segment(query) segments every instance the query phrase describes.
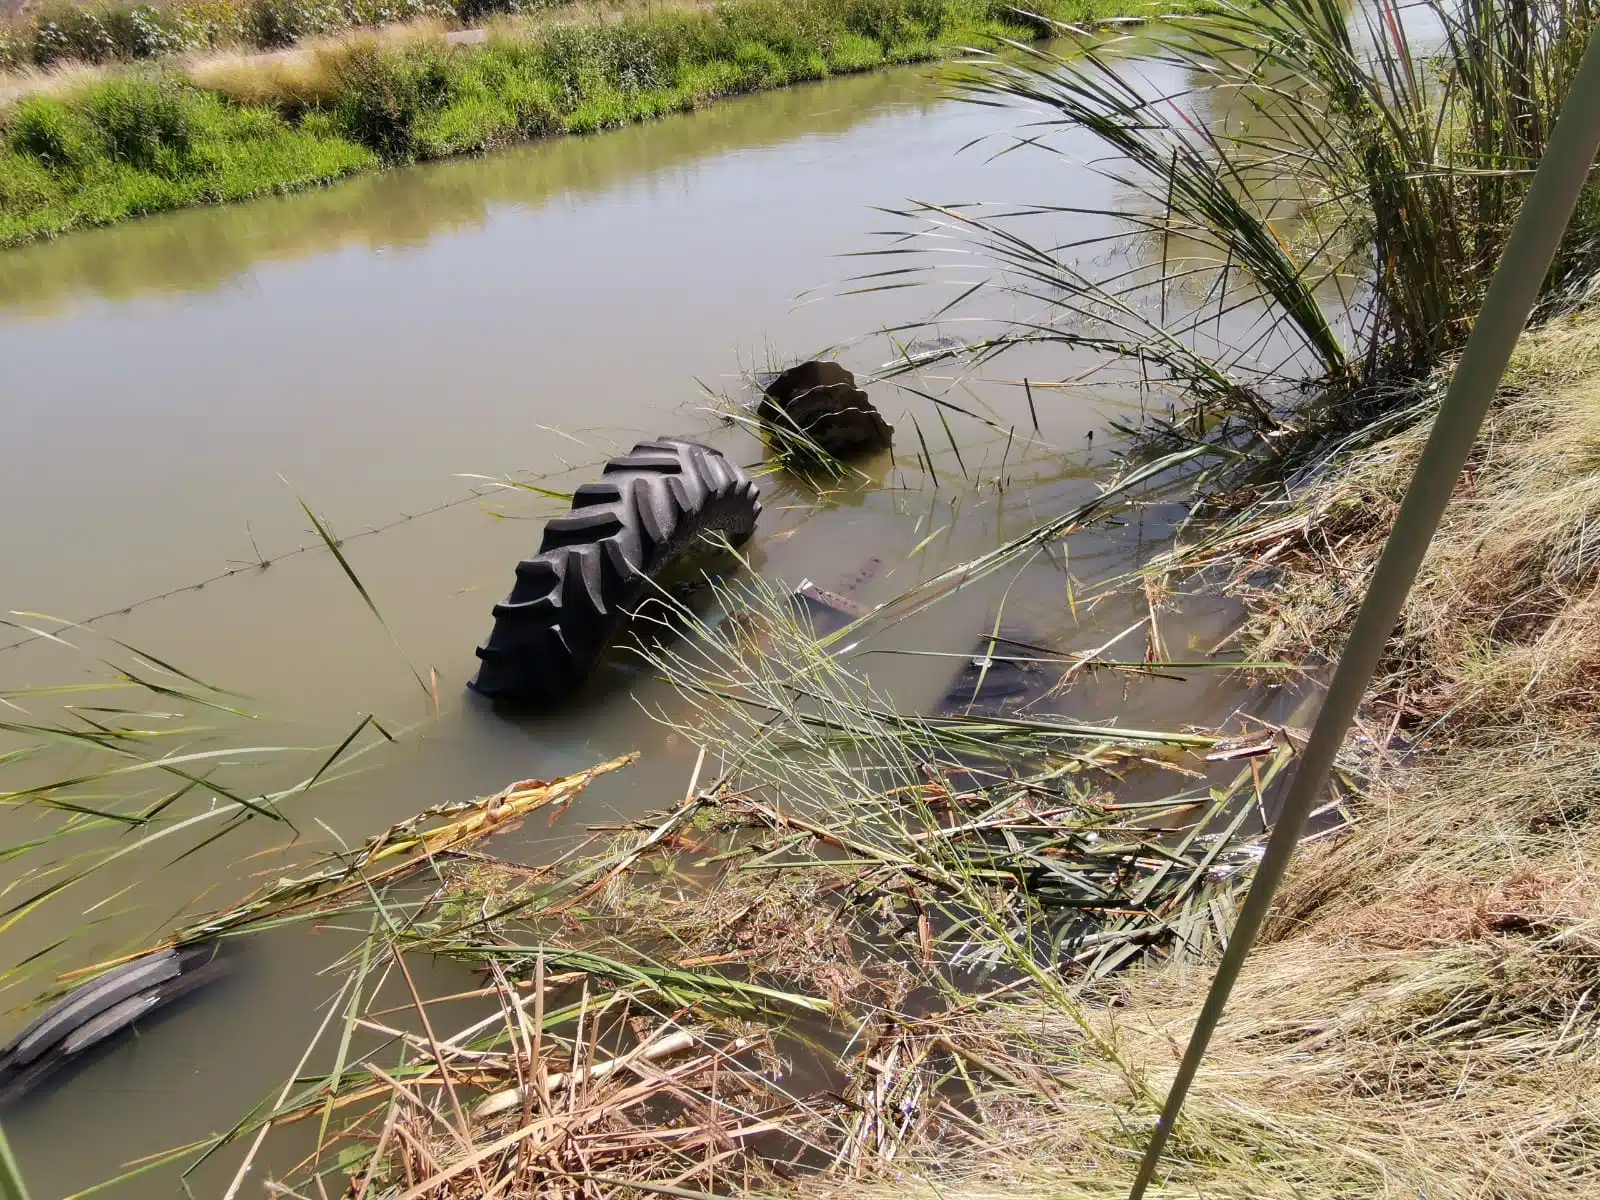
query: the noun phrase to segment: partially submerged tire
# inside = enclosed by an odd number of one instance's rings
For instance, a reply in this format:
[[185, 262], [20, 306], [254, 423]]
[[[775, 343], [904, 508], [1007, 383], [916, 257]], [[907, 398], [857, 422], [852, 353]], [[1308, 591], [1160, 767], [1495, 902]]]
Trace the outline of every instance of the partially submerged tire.
[[766, 383], [756, 414], [774, 448], [782, 457], [802, 461], [824, 455], [841, 461], [888, 450], [894, 432], [849, 371], [834, 361], [807, 361], [790, 368]]
[[100, 1042], [136, 1023], [139, 1019], [213, 980], [226, 967], [217, 943], [208, 942], [154, 952], [117, 967], [73, 990], [33, 1021], [0, 1050], [0, 1102], [14, 1099]]
[[752, 536], [760, 510], [758, 489], [740, 468], [709, 447], [679, 438], [639, 442], [629, 454], [608, 462], [599, 481], [581, 486], [574, 495], [571, 513], [547, 523], [538, 555], [516, 567], [516, 582], [507, 600], [494, 607], [495, 625], [487, 641], [475, 651], [482, 664], [470, 687], [493, 700], [545, 707], [568, 696], [580, 686], [638, 604], [654, 592], [658, 579], [699, 545], [721, 537], [736, 547]]

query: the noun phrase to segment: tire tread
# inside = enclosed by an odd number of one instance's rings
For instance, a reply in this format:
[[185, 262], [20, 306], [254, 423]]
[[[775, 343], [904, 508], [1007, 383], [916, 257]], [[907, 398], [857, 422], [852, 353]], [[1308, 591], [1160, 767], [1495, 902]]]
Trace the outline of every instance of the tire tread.
[[547, 522], [538, 556], [517, 565], [516, 582], [507, 600], [494, 607], [495, 625], [487, 641], [476, 650], [481, 666], [470, 687], [495, 700], [543, 706], [556, 703], [580, 686], [607, 645], [615, 639], [631, 609], [660, 574], [687, 553], [703, 535], [722, 532], [735, 547], [750, 538], [760, 511], [759, 490], [741, 469], [712, 448], [687, 440], [665, 438], [639, 442], [630, 452], [606, 463], [599, 481], [581, 486], [574, 494], [571, 512]]

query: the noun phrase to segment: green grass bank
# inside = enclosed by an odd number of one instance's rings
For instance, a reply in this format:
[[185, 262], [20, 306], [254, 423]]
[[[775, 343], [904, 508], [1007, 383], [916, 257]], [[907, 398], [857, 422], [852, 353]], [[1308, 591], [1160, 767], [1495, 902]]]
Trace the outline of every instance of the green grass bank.
[[583, 20], [502, 22], [481, 45], [450, 45], [436, 27], [351, 36], [286, 58], [240, 58], [193, 66], [137, 69], [57, 95], [34, 95], [0, 115], [0, 248], [163, 210], [289, 191], [388, 166], [483, 151], [523, 138], [591, 132], [698, 107], [722, 97], [891, 65], [944, 58], [997, 38], [1034, 39], [1050, 33], [1052, 20], [1086, 23], [1134, 13], [1143, 0], [1048, 0], [1027, 18], [1000, 0], [734, 0], [715, 6], [598, 13]]

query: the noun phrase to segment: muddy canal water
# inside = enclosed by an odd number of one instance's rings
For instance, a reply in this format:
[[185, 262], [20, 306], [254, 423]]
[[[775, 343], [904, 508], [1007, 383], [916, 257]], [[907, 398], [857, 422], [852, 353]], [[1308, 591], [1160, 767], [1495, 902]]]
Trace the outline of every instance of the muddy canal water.
[[[640, 749], [642, 762], [597, 784], [553, 829], [538, 823], [495, 846], [533, 861], [572, 828], [635, 817], [681, 796], [696, 752], [648, 714], [675, 702], [666, 687], [615, 663], [568, 711], [538, 721], [497, 716], [465, 692], [475, 646], [554, 504], [537, 493], [487, 484], [509, 478], [568, 490], [637, 437], [695, 432], [754, 465], [761, 447], [708, 413], [707, 391], [741, 395], [743, 373], [836, 347], [847, 366], [868, 373], [896, 356], [896, 339], [963, 332], [875, 333], [932, 312], [941, 296], [925, 290], [863, 290], [842, 281], [886, 263], [844, 255], [881, 246], [896, 222], [873, 207], [1000, 198], [1113, 208], [1119, 200], [1100, 177], [1047, 155], [964, 145], [1017, 126], [1020, 114], [943, 99], [936, 71], [911, 68], [758, 96], [636, 128], [360, 180], [321, 192], [144, 220], [0, 256], [0, 608], [96, 622], [61, 643], [0, 629], [0, 690], [34, 722], [70, 721], [44, 688], [107, 679], [100, 655], [127, 662], [114, 637], [239, 696], [249, 719], [212, 711], [172, 718], [211, 726], [172, 747], [329, 747], [373, 712], [398, 739], [361, 759], [364, 770], [289, 803], [304, 850], [363, 839], [420, 809]], [[1082, 365], [1046, 355], [1008, 358], [959, 380], [948, 366], [913, 382], [987, 416], [985, 425], [883, 384], [872, 393], [898, 429], [898, 456], [828, 499], [773, 475], [751, 560], [765, 578], [841, 588], [872, 555], [885, 565], [857, 588], [863, 602], [880, 600], [1094, 493], [1093, 463], [1126, 399], [1035, 387], [1036, 430], [1019, 378], [1059, 382]], [[4, 1115], [35, 1195], [62, 1196], [117, 1173], [130, 1158], [224, 1129], [287, 1078], [336, 985], [320, 973], [342, 950], [337, 932], [294, 931], [256, 946], [234, 982], [202, 995]], [[51, 969], [83, 965], [147, 942], [178, 914], [236, 900], [289, 835], [259, 820], [187, 856], [195, 839], [121, 861], [9, 925], [0, 940], [7, 970], [59, 942]], [[1148, 520], [1074, 539], [1066, 550], [893, 630], [876, 646], [966, 651], [1006, 594], [1007, 620], [1062, 649], [1092, 649], [1143, 616], [1142, 605], [1074, 606], [1072, 589], [1126, 567], [1167, 514], [1152, 507]], [[1217, 672], [1189, 679], [1085, 685], [1070, 715], [1162, 728], [1220, 718], [1238, 694]], [[878, 654], [861, 665], [905, 709], [929, 706], [953, 660]], [[1228, 618], [1215, 610], [1161, 631], [1172, 657], [1211, 648]], [[381, 626], [311, 530], [297, 496], [325, 518], [389, 628]], [[265, 755], [261, 787], [283, 786], [327, 750]], [[37, 970], [8, 975], [6, 1033], [43, 984]], [[4, 814], [7, 845], [37, 837], [50, 820], [24, 805]], [[172, 1195], [176, 1174], [162, 1170], [127, 1186], [129, 1194]], [[218, 1195], [229, 1171], [198, 1176], [197, 1191]], [[1071, 236], [1093, 236], [1104, 218], [1076, 217]], [[919, 427], [935, 463], [918, 469]], [[39, 862], [0, 866], [8, 883]], [[1146, 649], [1142, 631], [1122, 647], [1135, 659]]]

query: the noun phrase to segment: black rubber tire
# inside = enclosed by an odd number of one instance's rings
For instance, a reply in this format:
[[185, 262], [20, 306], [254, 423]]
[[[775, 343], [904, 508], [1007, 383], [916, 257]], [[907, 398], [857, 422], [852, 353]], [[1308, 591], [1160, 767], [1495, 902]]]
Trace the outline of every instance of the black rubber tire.
[[853, 374], [836, 362], [811, 360], [792, 367], [767, 382], [756, 414], [771, 444], [781, 457], [802, 464], [821, 455], [844, 461], [891, 448], [893, 430], [857, 383]]
[[122, 965], [73, 990], [27, 1026], [0, 1051], [0, 1102], [11, 1101], [103, 1040], [131, 1026], [140, 1019], [216, 978], [226, 966], [217, 943], [209, 942], [158, 951]]
[[574, 495], [571, 513], [547, 523], [538, 556], [518, 564], [511, 596], [494, 608], [495, 625], [487, 641], [475, 651], [482, 664], [470, 687], [495, 701], [528, 706], [549, 706], [572, 694], [584, 681], [606, 647], [616, 639], [633, 609], [653, 591], [653, 582], [707, 536], [721, 535], [736, 547], [752, 536], [760, 510], [759, 490], [743, 471], [709, 446], [676, 438], [637, 443], [629, 454], [607, 462], [600, 481], [583, 485]]

